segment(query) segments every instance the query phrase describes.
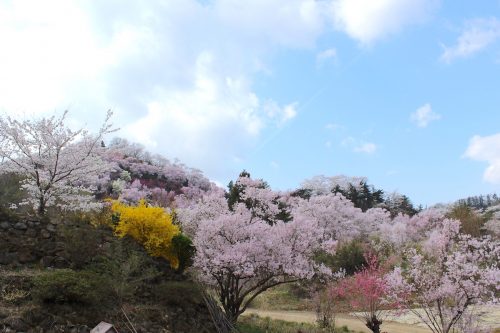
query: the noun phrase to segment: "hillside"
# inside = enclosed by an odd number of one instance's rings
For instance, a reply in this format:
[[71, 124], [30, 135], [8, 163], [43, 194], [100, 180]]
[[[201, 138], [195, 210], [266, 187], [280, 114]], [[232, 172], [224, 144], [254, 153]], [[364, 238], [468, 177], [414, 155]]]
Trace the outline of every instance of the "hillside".
[[53, 218], [49, 220], [28, 220], [21, 218], [0, 221], [0, 331], [5, 332], [87, 332], [102, 320], [113, 323], [120, 332], [126, 332], [131, 323], [139, 332], [215, 332], [200, 290], [188, 276], [171, 269], [167, 261], [149, 257], [142, 247], [130, 239], [118, 239], [109, 227], [103, 225], [94, 227], [87, 216], [70, 215], [63, 218]]

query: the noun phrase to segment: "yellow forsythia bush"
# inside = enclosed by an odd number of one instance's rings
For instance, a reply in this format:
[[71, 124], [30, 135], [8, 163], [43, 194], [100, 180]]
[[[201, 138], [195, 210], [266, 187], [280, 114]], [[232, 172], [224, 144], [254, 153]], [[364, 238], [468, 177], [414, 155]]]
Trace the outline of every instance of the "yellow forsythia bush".
[[114, 200], [111, 207], [114, 214], [118, 216], [118, 223], [115, 228], [115, 232], [118, 237], [130, 236], [144, 246], [151, 256], [162, 257], [169, 260], [171, 267], [176, 269], [179, 265], [179, 261], [172, 248], [172, 238], [180, 233], [179, 228], [172, 223], [172, 216], [159, 207], [148, 206], [145, 200], [141, 200], [137, 206], [129, 206]]

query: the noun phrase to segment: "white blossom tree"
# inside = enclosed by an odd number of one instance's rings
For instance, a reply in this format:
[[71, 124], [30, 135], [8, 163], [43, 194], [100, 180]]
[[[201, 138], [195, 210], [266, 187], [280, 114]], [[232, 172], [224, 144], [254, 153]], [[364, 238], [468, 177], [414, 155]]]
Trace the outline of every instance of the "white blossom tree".
[[412, 312], [435, 333], [448, 333], [470, 319], [475, 305], [498, 302], [498, 294], [500, 290], [500, 242], [485, 238], [473, 238], [468, 235], [459, 234], [459, 221], [449, 220], [443, 220], [441, 228], [434, 229], [426, 240], [421, 242], [421, 250], [411, 249], [406, 252], [407, 264], [403, 267], [397, 267], [386, 278], [389, 288], [390, 299], [396, 303], [402, 308]]
[[113, 131], [110, 119], [112, 112], [108, 111], [105, 120], [96, 135], [91, 135], [87, 129], [72, 130], [65, 123], [67, 111], [60, 117], [43, 118], [38, 120], [25, 120], [21, 121], [7, 117], [0, 117], [0, 173], [13, 172], [25, 177], [21, 185], [28, 195], [26, 203], [32, 205], [41, 216], [46, 213], [47, 207], [56, 205], [65, 209], [88, 209], [93, 207], [92, 198], [89, 194], [94, 190], [99, 176], [108, 170], [108, 164], [101, 157], [101, 143], [104, 135]]

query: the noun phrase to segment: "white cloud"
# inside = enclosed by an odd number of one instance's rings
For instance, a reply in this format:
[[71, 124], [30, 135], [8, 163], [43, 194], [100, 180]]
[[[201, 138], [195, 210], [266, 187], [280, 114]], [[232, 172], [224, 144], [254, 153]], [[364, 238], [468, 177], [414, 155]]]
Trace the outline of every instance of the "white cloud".
[[297, 110], [296, 110], [298, 103], [296, 102], [287, 105], [283, 107], [279, 106], [276, 102], [272, 101], [267, 101], [263, 106], [264, 111], [269, 118], [275, 120], [279, 126], [290, 120], [294, 118], [297, 114]]
[[465, 27], [457, 40], [456, 45], [449, 47], [445, 47], [440, 59], [448, 63], [449, 63], [458, 58], [464, 58], [469, 57], [479, 52], [495, 42], [496, 40], [500, 39], [500, 21], [495, 18], [489, 19], [477, 19], [469, 21], [465, 24]]
[[488, 166], [483, 175], [484, 180], [491, 183], [500, 184], [500, 133], [489, 136], [482, 137], [478, 135], [471, 138], [467, 149], [463, 156], [464, 157], [479, 161], [484, 161], [488, 163]]
[[277, 44], [289, 47], [313, 47], [315, 39], [322, 33], [324, 26], [323, 4], [315, 0], [257, 0], [251, 1], [229, 0], [214, 1], [213, 7], [217, 21], [222, 23], [223, 27], [235, 29], [241, 39], [247, 42], [256, 43], [260, 46], [263, 41], [270, 44]]
[[371, 154], [375, 153], [378, 147], [375, 143], [365, 141], [351, 137], [346, 137], [341, 143], [341, 145], [350, 149], [354, 152], [358, 153]]
[[279, 163], [276, 162], [276, 161], [272, 161], [271, 160], [270, 165], [273, 169], [279, 169], [280, 167]]
[[253, 89], [252, 80], [259, 72], [268, 71], [268, 62], [277, 48], [313, 48], [325, 25], [322, 3], [314, 0], [263, 0], [247, 2], [232, 0], [219, 0], [204, 4], [194, 0], [131, 2], [124, 5], [119, 0], [87, 2], [62, 0], [37, 1], [21, 0], [0, 3], [0, 74], [0, 110], [12, 114], [27, 113], [46, 113], [69, 108], [76, 121], [102, 119], [102, 114], [110, 107], [115, 111], [115, 123], [123, 129], [120, 135], [139, 141], [150, 149], [204, 170], [213, 179], [223, 179], [225, 171], [223, 165], [235, 155], [242, 156], [255, 145], [266, 129], [281, 126], [296, 117], [298, 104], [294, 100], [281, 102], [259, 97]]
[[441, 115], [436, 113], [432, 111], [432, 106], [428, 103], [417, 109], [414, 113], [412, 113], [410, 117], [411, 121], [416, 123], [417, 126], [422, 128], [427, 127], [429, 123], [433, 121], [441, 119]]
[[421, 23], [427, 19], [440, 2], [437, 0], [334, 0], [331, 8], [335, 27], [339, 30], [343, 31], [353, 38], [359, 40], [362, 44], [367, 45], [387, 36], [398, 32], [406, 26]]
[[328, 48], [330, 49], [326, 49], [318, 53], [316, 57], [317, 64], [321, 65], [322, 64], [329, 60], [335, 60], [337, 56], [337, 52], [335, 48]]
[[325, 128], [332, 131], [336, 131], [342, 128], [342, 126], [338, 124], [333, 123], [329, 123], [325, 125]]
[[365, 143], [360, 143], [360, 145], [354, 147], [353, 151], [363, 153], [370, 154], [374, 153], [376, 151], [377, 147], [374, 143], [368, 142], [363, 142]]
[[263, 105], [257, 96], [249, 90], [245, 83], [227, 78], [223, 80], [213, 73], [213, 65], [215, 61], [210, 53], [206, 52], [200, 55], [195, 65], [195, 88], [183, 91], [165, 91], [158, 95], [155, 101], [148, 103], [146, 114], [124, 128], [124, 133], [135, 140], [160, 150], [168, 156], [180, 158], [183, 162], [192, 165], [198, 166], [200, 161], [204, 161], [204, 169], [214, 170], [221, 168], [220, 161], [225, 160], [236, 152], [243, 154], [248, 149], [255, 143], [264, 127], [274, 124], [280, 126], [295, 116], [295, 103], [282, 107], [272, 101], [268, 101]]

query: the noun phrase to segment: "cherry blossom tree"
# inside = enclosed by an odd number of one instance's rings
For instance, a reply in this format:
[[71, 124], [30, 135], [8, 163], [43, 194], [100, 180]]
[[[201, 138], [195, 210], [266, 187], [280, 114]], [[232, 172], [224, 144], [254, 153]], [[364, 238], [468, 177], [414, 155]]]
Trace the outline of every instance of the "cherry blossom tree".
[[382, 309], [387, 291], [388, 287], [384, 277], [384, 271], [380, 266], [376, 255], [368, 252], [365, 256], [368, 265], [360, 271], [355, 273], [354, 276], [346, 278], [333, 288], [333, 290], [330, 294], [346, 299], [354, 312], [355, 317], [365, 324], [373, 333], [380, 333], [380, 327], [383, 323], [384, 313]]
[[[333, 239], [326, 239], [323, 232], [314, 219], [307, 219], [299, 214], [287, 222], [274, 218], [279, 210], [279, 193], [263, 188], [259, 182], [251, 179], [238, 179], [246, 184], [242, 194], [244, 202], [238, 202], [230, 209], [227, 201], [221, 207], [223, 193], [213, 192], [199, 204], [208, 204], [198, 211], [198, 216], [207, 218], [198, 221], [194, 239], [194, 244], [197, 250], [193, 266], [199, 270], [201, 280], [214, 288], [229, 320], [233, 323], [245, 311], [252, 300], [266, 290], [275, 286], [317, 276], [331, 276], [332, 272], [322, 265], [316, 263], [313, 259], [315, 252], [321, 249], [333, 251]], [[273, 216], [272, 224], [263, 218]], [[259, 203], [254, 206], [246, 206], [248, 202]]]
[[113, 131], [109, 120], [113, 112], [108, 111], [104, 123], [95, 135], [90, 134], [88, 130], [84, 129], [72, 130], [65, 123], [67, 112], [63, 112], [63, 116], [20, 121], [7, 117], [0, 117], [0, 172], [12, 172], [20, 174], [25, 177], [22, 186], [29, 196], [26, 203], [31, 204], [41, 214], [45, 214], [47, 207], [54, 205], [69, 209], [89, 209], [95, 206], [92, 202], [92, 197], [87, 195], [93, 191], [100, 175], [107, 171], [109, 166], [101, 157], [101, 142], [104, 135]]
[[448, 333], [466, 319], [471, 316], [472, 306], [492, 302], [498, 302], [498, 296], [500, 289], [500, 242], [494, 241], [487, 237], [483, 238], [474, 238], [468, 235], [459, 234], [459, 222], [454, 220], [445, 220], [443, 226], [432, 231], [426, 240], [422, 242], [421, 250], [413, 249], [408, 250], [406, 254], [407, 262], [404, 267], [397, 267], [386, 277], [389, 287], [389, 298], [398, 302], [402, 308], [412, 312], [435, 333]]
[[205, 193], [205, 195], [196, 200], [191, 200], [183, 195], [176, 198], [176, 204], [177, 206], [176, 211], [178, 219], [180, 222], [182, 227], [182, 231], [193, 238], [198, 231], [200, 222], [205, 221], [210, 221], [215, 220], [224, 214], [228, 214], [228, 203], [226, 199], [224, 191], [220, 188], [214, 187], [213, 189]]
[[378, 220], [378, 235], [382, 241], [391, 245], [396, 250], [402, 250], [405, 248], [412, 247], [421, 242], [429, 238], [432, 233], [438, 233], [442, 234], [443, 228], [460, 227], [459, 221], [453, 220], [446, 217], [446, 211], [441, 209], [427, 209], [415, 215], [411, 216], [400, 214], [391, 219], [389, 215], [384, 215], [383, 213], [379, 213], [377, 218], [372, 212], [372, 216], [368, 218], [371, 220]]
[[185, 200], [198, 200], [204, 193], [212, 188], [212, 183], [204, 176], [200, 170], [190, 168], [177, 161], [173, 163], [159, 155], [149, 153], [140, 144], [130, 143], [126, 139], [114, 138], [104, 152], [104, 158], [114, 166], [111, 176], [111, 194], [123, 201], [130, 203], [136, 203], [142, 199], [147, 199], [149, 203], [159, 206], [172, 208], [176, 196], [183, 195]]
[[362, 231], [363, 215], [361, 209], [354, 207], [353, 203], [339, 194], [316, 195], [307, 200], [301, 200], [297, 202], [294, 213], [316, 221], [323, 231], [328, 234], [331, 238], [345, 240], [350, 240], [360, 236]]

